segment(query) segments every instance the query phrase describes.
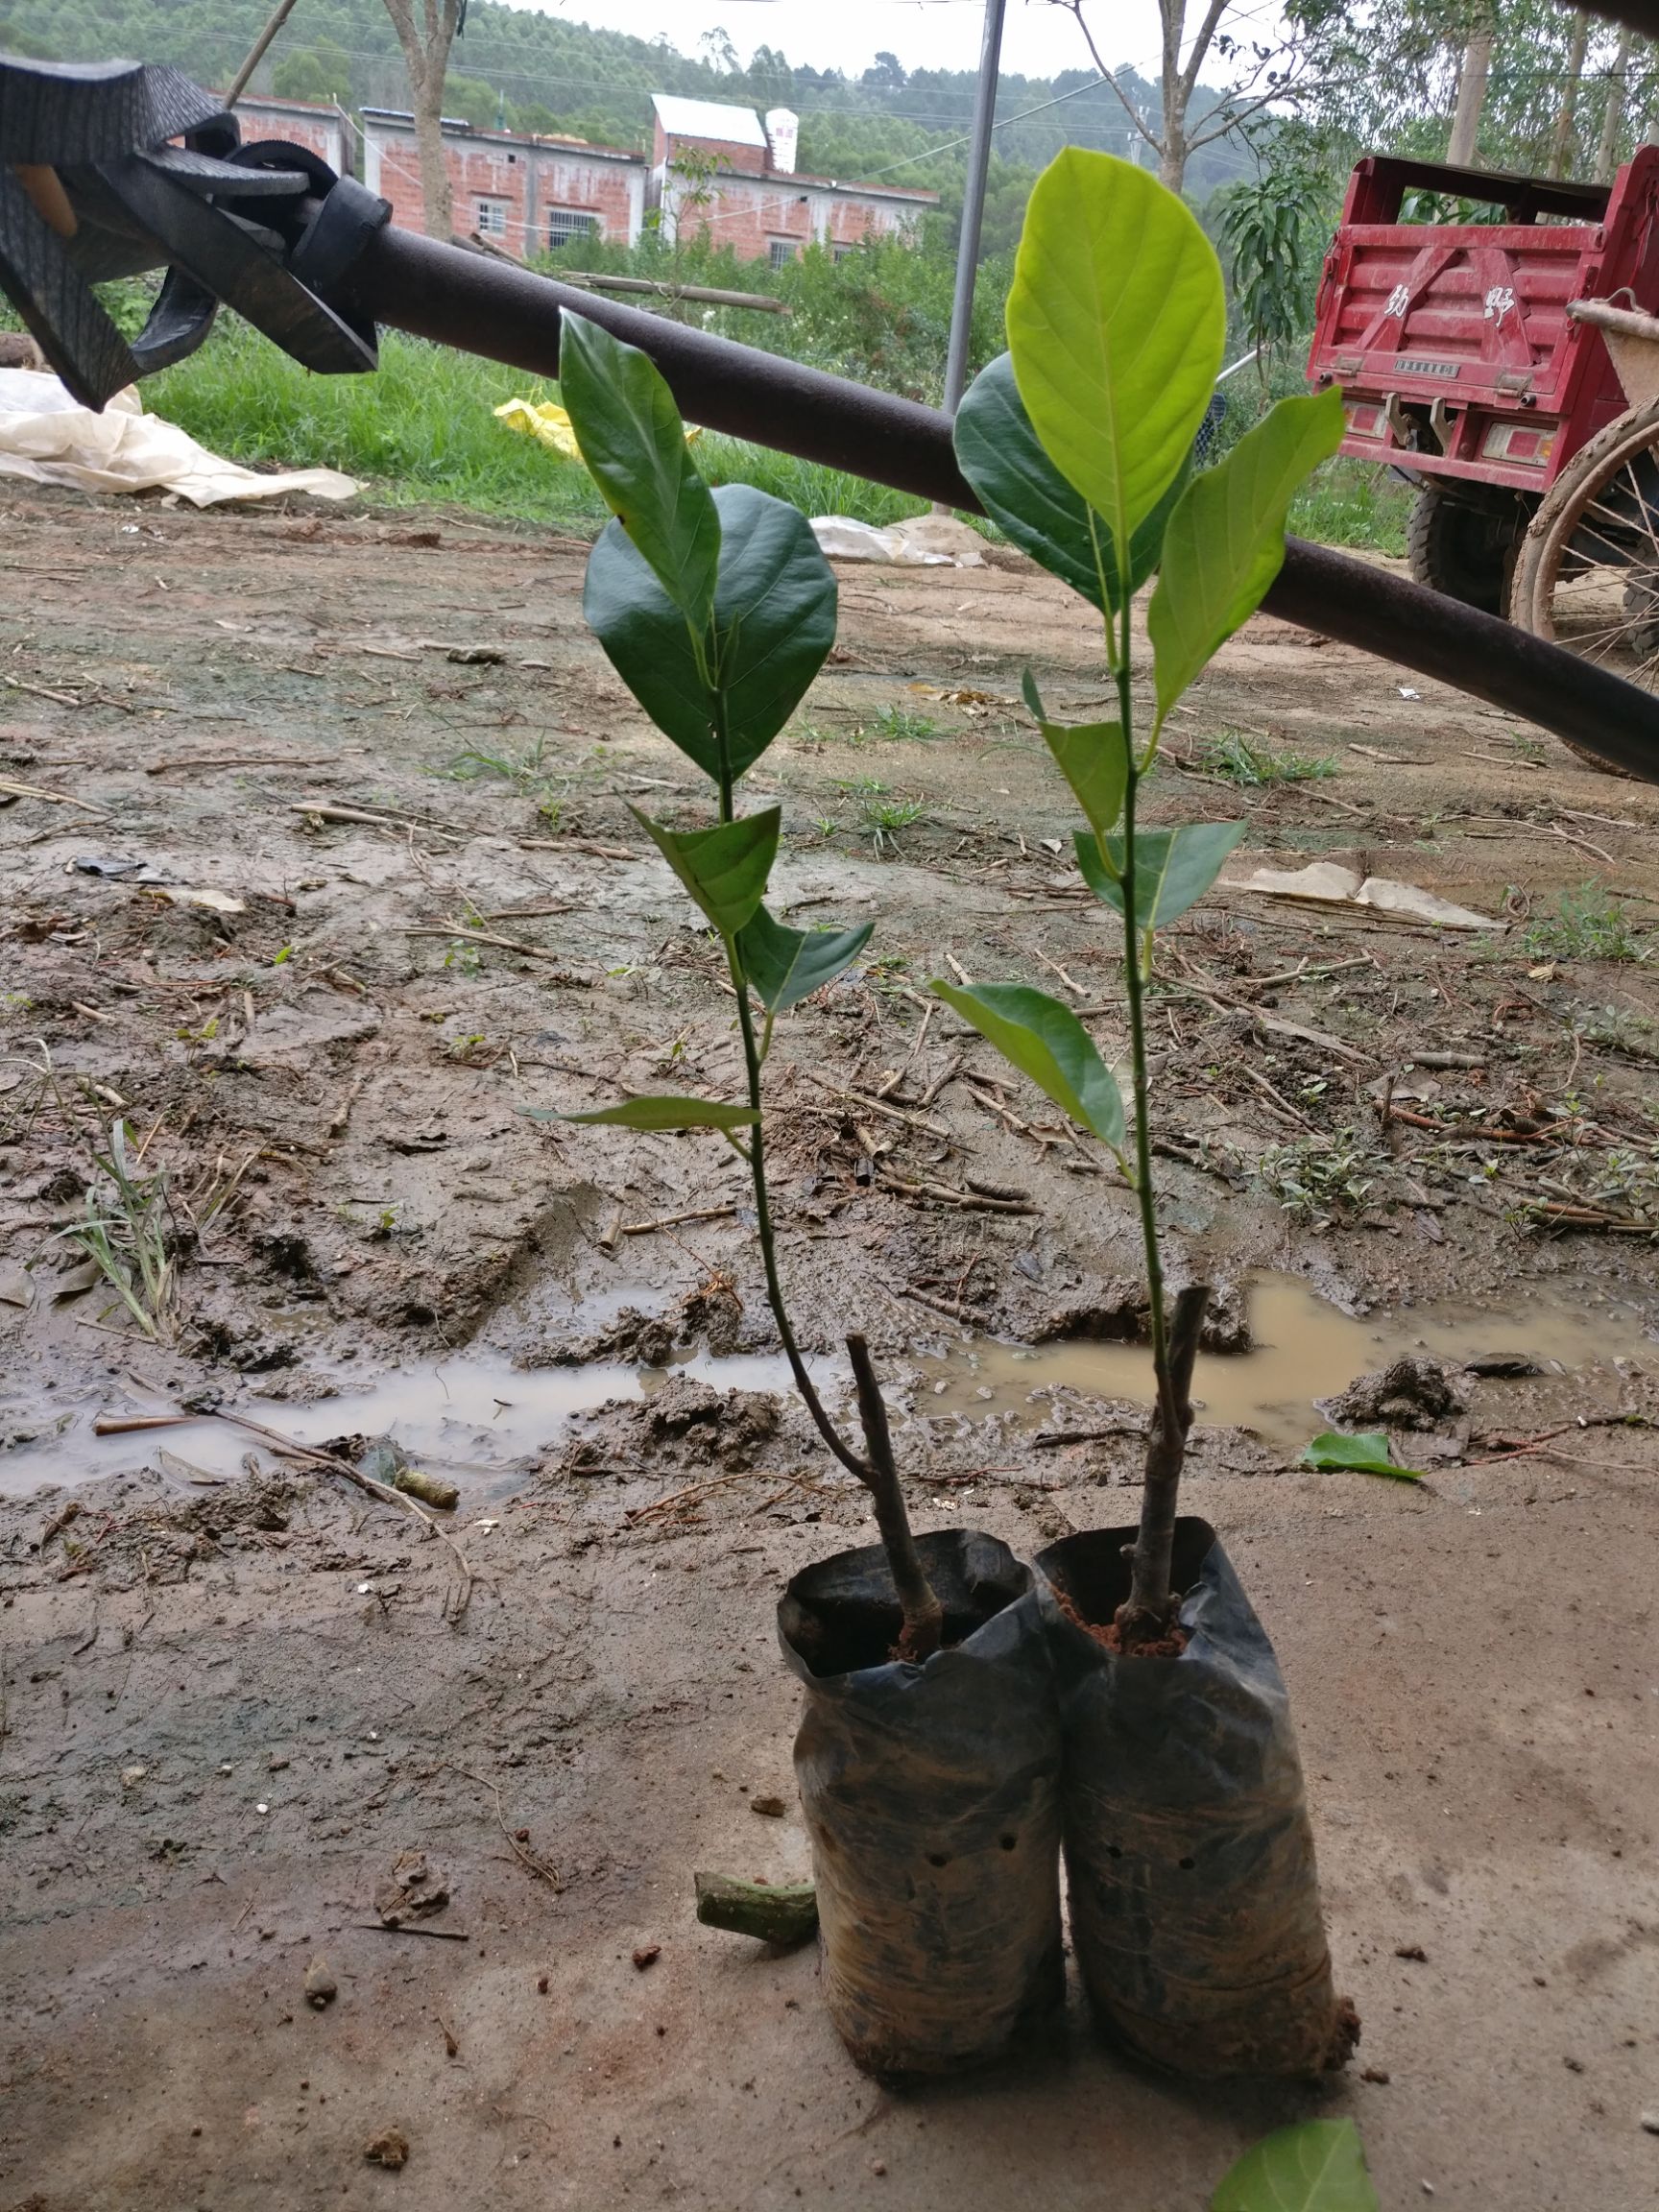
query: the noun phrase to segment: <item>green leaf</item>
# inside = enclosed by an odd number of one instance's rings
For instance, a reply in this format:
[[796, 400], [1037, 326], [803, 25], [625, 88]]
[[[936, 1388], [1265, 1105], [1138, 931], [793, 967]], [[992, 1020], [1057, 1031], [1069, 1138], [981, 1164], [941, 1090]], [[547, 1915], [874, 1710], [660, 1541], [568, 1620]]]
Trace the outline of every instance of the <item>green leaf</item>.
[[584, 614], [613, 664], [658, 727], [711, 779], [721, 773], [716, 719], [723, 691], [729, 774], [740, 777], [784, 726], [824, 662], [836, 635], [837, 585], [805, 518], [796, 508], [747, 486], [727, 486], [713, 493], [722, 538], [709, 648], [701, 666], [685, 620], [616, 522], [601, 534], [589, 561], [584, 597]]
[[721, 548], [721, 524], [713, 500], [687, 449], [682, 419], [666, 383], [648, 356], [582, 317], [565, 313], [561, 320], [560, 390], [585, 462], [608, 505], [676, 607], [700, 631], [710, 617]]
[[[1214, 883], [1225, 859], [1245, 832], [1245, 823], [1187, 825], [1171, 830], [1138, 830], [1134, 838], [1136, 926], [1140, 931], [1163, 926], [1189, 909]], [[1121, 915], [1124, 903], [1120, 877], [1125, 855], [1123, 837], [1116, 834], [1099, 843], [1094, 836], [1079, 832], [1074, 841], [1079, 867], [1095, 895]]]
[[[1004, 352], [988, 365], [966, 393], [954, 418], [953, 436], [958, 464], [987, 512], [1020, 548], [1103, 612], [1119, 605], [1118, 565], [1110, 528], [1092, 520], [1089, 505], [1059, 473], [1038, 441], [1016, 384], [1012, 357]], [[1166, 495], [1132, 536], [1128, 590], [1135, 592], [1157, 565], [1166, 522], [1188, 474], [1185, 461]]]
[[1030, 198], [1007, 311], [1007, 329], [1019, 392], [1040, 443], [1062, 476], [1104, 520], [1120, 555], [1160, 502], [1185, 461], [1212, 396], [1225, 335], [1224, 287], [1215, 254], [1189, 208], [1147, 172], [1112, 156], [1069, 147], [1045, 170]]
[[738, 950], [750, 982], [768, 1011], [775, 1014], [787, 1010], [844, 973], [857, 957], [874, 934], [874, 922], [842, 930], [800, 931], [779, 922], [761, 905], [738, 936]]
[[1022, 692], [1052, 756], [1066, 779], [1097, 838], [1107, 838], [1121, 813], [1127, 781], [1128, 750], [1121, 726], [1114, 722], [1080, 725], [1056, 724], [1047, 719], [1034, 678], [1028, 669], [1022, 681]]
[[640, 1096], [605, 1108], [585, 1112], [553, 1114], [543, 1110], [531, 1110], [531, 1118], [554, 1118], [579, 1124], [617, 1126], [643, 1132], [701, 1129], [728, 1131], [755, 1125], [759, 1121], [759, 1113], [749, 1107], [671, 1094]]
[[1334, 386], [1322, 395], [1285, 398], [1215, 467], [1191, 479], [1176, 505], [1166, 530], [1159, 581], [1148, 607], [1148, 631], [1154, 650], [1160, 721], [1221, 645], [1258, 607], [1283, 564], [1285, 524], [1290, 499], [1313, 467], [1335, 451], [1345, 431], [1341, 393]]
[[702, 830], [676, 832], [656, 824], [636, 807], [630, 809], [668, 861], [671, 868], [715, 929], [725, 938], [734, 938], [758, 910], [776, 853], [781, 823], [780, 806]]
[[1228, 2173], [1211, 2200], [1211, 2212], [1380, 2212], [1380, 2201], [1370, 2179], [1359, 2134], [1352, 2119], [1311, 2121], [1281, 2128], [1251, 2149]]
[[1346, 1433], [1330, 1430], [1313, 1438], [1301, 1455], [1301, 1462], [1320, 1471], [1354, 1471], [1407, 1481], [1423, 1480], [1422, 1473], [1397, 1465], [1387, 1436], [1382, 1432]]
[[1076, 1016], [1054, 998], [1029, 987], [1005, 984], [959, 987], [935, 979], [928, 987], [993, 1044], [1012, 1065], [1030, 1077], [1051, 1100], [1120, 1156], [1124, 1145], [1123, 1105], [1117, 1082]]

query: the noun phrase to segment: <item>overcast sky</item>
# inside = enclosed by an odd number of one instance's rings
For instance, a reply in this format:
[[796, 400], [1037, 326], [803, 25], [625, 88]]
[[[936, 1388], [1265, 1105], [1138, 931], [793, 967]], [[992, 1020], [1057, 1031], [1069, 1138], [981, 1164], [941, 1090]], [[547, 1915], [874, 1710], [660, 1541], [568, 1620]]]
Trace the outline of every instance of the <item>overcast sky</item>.
[[[694, 54], [704, 32], [721, 26], [745, 60], [758, 43], [781, 48], [791, 62], [858, 74], [883, 50], [893, 52], [906, 68], [971, 68], [978, 65], [984, 0], [527, 0], [543, 12], [647, 37], [664, 34], [679, 50]], [[1070, 12], [1044, 0], [1007, 0], [1003, 70], [1046, 78], [1059, 70], [1090, 66], [1087, 49]], [[1087, 15], [1108, 65], [1131, 62], [1146, 71], [1159, 52], [1156, 0], [1091, 0]]]

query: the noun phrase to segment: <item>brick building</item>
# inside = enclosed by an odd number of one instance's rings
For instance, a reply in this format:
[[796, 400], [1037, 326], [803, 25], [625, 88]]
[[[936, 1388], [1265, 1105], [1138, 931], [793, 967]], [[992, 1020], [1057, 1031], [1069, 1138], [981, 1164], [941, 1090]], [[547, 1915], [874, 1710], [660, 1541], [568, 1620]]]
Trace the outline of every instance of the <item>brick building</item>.
[[339, 107], [281, 98], [249, 95], [237, 104], [245, 140], [276, 139], [298, 144], [322, 157], [338, 173], [355, 173], [350, 121]]
[[839, 255], [868, 237], [902, 235], [939, 200], [935, 192], [815, 178], [796, 170], [798, 118], [788, 109], [770, 110], [763, 121], [751, 108], [655, 94], [649, 204], [660, 210], [665, 235], [707, 233], [716, 243], [731, 243], [741, 260], [769, 259], [775, 267], [797, 257], [805, 244], [819, 243]]
[[[783, 264], [813, 241], [841, 253], [868, 236], [903, 235], [938, 199], [934, 193], [807, 177], [795, 171], [797, 118], [781, 108], [762, 118], [748, 108], [657, 95], [651, 156], [573, 139], [486, 131], [447, 118], [442, 126], [458, 234], [475, 231], [520, 257], [549, 251], [585, 235], [628, 245], [637, 243], [648, 214], [658, 214], [668, 238], [707, 233], [717, 243], [731, 243], [739, 258]], [[304, 145], [391, 202], [395, 224], [423, 228], [423, 206], [414, 126], [409, 113], [368, 107], [354, 122], [336, 107], [247, 95], [238, 109], [247, 138], [283, 138]]]

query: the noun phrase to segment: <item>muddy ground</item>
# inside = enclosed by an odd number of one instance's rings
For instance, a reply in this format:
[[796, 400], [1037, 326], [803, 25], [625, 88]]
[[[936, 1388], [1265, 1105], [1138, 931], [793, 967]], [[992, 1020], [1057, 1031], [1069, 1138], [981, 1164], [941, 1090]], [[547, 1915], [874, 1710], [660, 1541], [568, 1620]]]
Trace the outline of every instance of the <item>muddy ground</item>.
[[[1386, 2207], [1637, 2212], [1659, 2197], [1659, 1917], [1651, 1332], [1659, 1323], [1653, 971], [1538, 936], [1563, 891], [1610, 886], [1639, 942], [1659, 912], [1658, 792], [1592, 774], [1553, 742], [1439, 688], [1265, 618], [1251, 623], [1182, 712], [1152, 818], [1247, 820], [1230, 878], [1326, 859], [1431, 889], [1508, 926], [1467, 936], [1225, 888], [1168, 934], [1159, 1006], [1161, 1173], [1177, 1271], [1228, 1285], [1235, 1316], [1262, 1267], [1430, 1342], [1456, 1317], [1546, 1371], [1454, 1377], [1464, 1410], [1401, 1444], [1425, 1484], [1308, 1473], [1267, 1431], [1199, 1430], [1188, 1502], [1221, 1527], [1280, 1651], [1299, 1718], [1338, 1974], [1366, 2022], [1357, 2067], [1329, 2091], [1181, 2088], [1104, 2052], [1078, 2008], [1015, 2068], [910, 2095], [856, 2076], [818, 2007], [813, 1953], [777, 1956], [692, 1922], [692, 1872], [805, 1873], [772, 1607], [788, 1572], [871, 1531], [861, 1501], [781, 1401], [736, 1163], [709, 1138], [623, 1138], [526, 1118], [645, 1088], [733, 1090], [732, 1009], [708, 945], [627, 811], [701, 803], [692, 773], [644, 724], [580, 624], [581, 546], [457, 518], [196, 515], [8, 493], [0, 556], [0, 838], [5, 875], [0, 1181], [3, 1968], [0, 2203], [43, 2212], [381, 2204], [1002, 2207], [1196, 2212], [1245, 2142], [1316, 2109], [1358, 2118]], [[932, 974], [1023, 979], [1070, 996], [1107, 1048], [1122, 1042], [1111, 927], [1070, 866], [1068, 805], [1014, 698], [1026, 661], [1073, 717], [1103, 693], [1078, 605], [1029, 569], [846, 570], [840, 647], [795, 726], [750, 780], [785, 805], [784, 905], [797, 920], [878, 920], [869, 964], [781, 1029], [774, 1063], [783, 1265], [830, 1386], [837, 1328], [856, 1321], [894, 1381], [921, 1526], [969, 1517], [1021, 1548], [1127, 1514], [1139, 1413], [1084, 1397], [934, 1388], [964, 1345], [1133, 1334], [1134, 1223], [1117, 1178], [924, 993]], [[218, 1420], [99, 1438], [92, 1424], [197, 1403], [310, 1440], [387, 1426], [470, 1373], [501, 1403], [455, 1431], [458, 1556], [410, 1517]], [[95, 1159], [121, 1119], [138, 1179], [163, 1173], [177, 1279], [153, 1341], [60, 1232], [108, 1197]], [[1240, 791], [1203, 772], [1212, 739], [1334, 757], [1333, 777]], [[409, 1850], [448, 1904], [390, 1932], [375, 1898]], [[400, 2171], [364, 2155], [391, 2128], [408, 2142]], [[339, 1988], [322, 2010], [303, 1992], [315, 1960]]]

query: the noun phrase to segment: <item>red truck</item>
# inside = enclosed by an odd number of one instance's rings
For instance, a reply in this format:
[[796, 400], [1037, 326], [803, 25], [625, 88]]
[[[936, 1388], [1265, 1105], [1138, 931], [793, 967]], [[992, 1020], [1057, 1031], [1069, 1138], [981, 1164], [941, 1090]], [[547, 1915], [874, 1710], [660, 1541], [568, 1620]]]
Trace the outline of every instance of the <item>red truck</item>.
[[[1349, 425], [1341, 451], [1404, 470], [1418, 482], [1407, 540], [1411, 567], [1418, 581], [1596, 659], [1651, 688], [1659, 680], [1659, 151], [1643, 146], [1609, 186], [1487, 173], [1373, 156], [1356, 167], [1318, 291], [1309, 380], [1342, 389]], [[1480, 204], [1486, 219], [1453, 223], [1401, 219], [1407, 192]]]

